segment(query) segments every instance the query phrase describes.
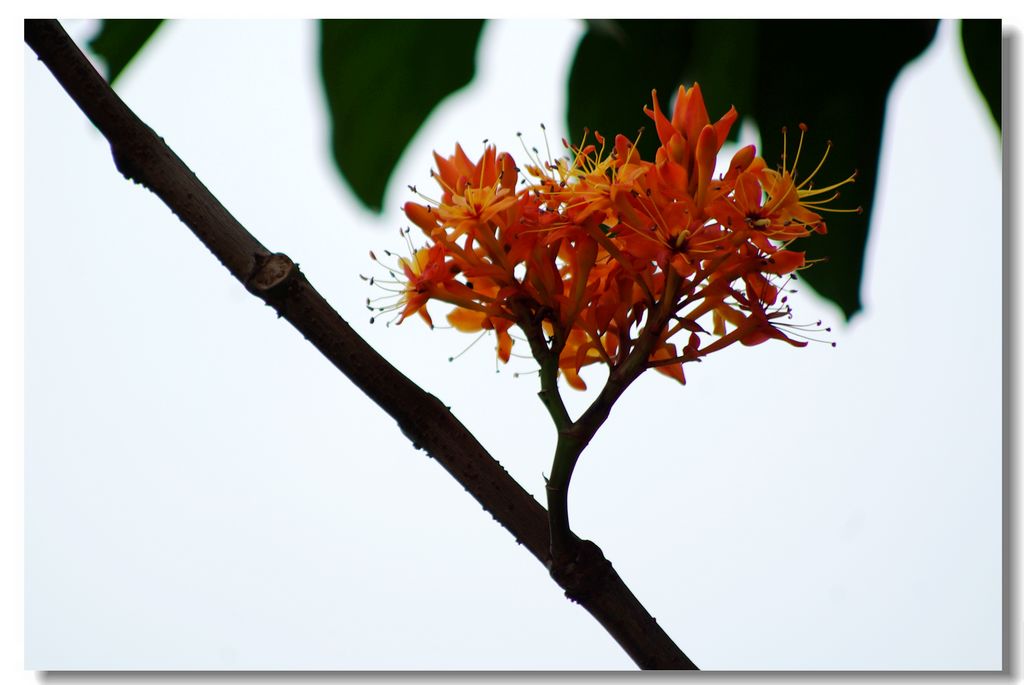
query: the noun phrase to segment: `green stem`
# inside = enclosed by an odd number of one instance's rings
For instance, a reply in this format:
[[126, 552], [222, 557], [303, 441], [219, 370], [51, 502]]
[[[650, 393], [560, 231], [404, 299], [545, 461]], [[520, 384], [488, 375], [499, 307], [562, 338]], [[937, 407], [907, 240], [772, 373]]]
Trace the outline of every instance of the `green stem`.
[[652, 314], [651, 322], [628, 355], [617, 367], [611, 369], [609, 377], [601, 392], [584, 413], [575, 421], [570, 420], [557, 387], [557, 362], [561, 349], [558, 335], [551, 349], [537, 335], [537, 327], [527, 332], [534, 354], [541, 366], [541, 386], [540, 397], [553, 417], [558, 434], [558, 438], [550, 476], [546, 485], [551, 543], [551, 559], [555, 567], [571, 559], [579, 540], [571, 531], [568, 513], [568, 491], [572, 473], [581, 454], [608, 417], [613, 405], [631, 383], [643, 373], [662, 329], [672, 314], [672, 304], [679, 292], [680, 278], [674, 270], [670, 270], [666, 280], [665, 296]]
[[588, 441], [581, 441], [569, 430], [559, 432], [551, 473], [546, 485], [549, 520], [551, 561], [556, 567], [572, 559], [578, 539], [571, 531], [568, 513], [568, 488], [574, 468]]
[[551, 323], [555, 331], [549, 344], [545, 337], [541, 317], [533, 314], [522, 302], [512, 301], [510, 306], [527, 338], [533, 356], [540, 366], [539, 372], [541, 385], [538, 395], [551, 416], [556, 429], [560, 432], [571, 424], [570, 417], [559, 392], [557, 382], [559, 358], [565, 344], [565, 335], [556, 323]]

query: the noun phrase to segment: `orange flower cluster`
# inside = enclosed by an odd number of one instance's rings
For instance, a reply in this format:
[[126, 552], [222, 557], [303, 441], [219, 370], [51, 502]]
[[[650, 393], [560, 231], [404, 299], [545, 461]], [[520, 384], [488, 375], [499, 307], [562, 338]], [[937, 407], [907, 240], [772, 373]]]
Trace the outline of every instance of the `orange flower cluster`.
[[736, 152], [724, 173], [715, 178], [717, 156], [737, 115], [735, 108], [711, 123], [698, 84], [688, 90], [681, 86], [671, 119], [664, 114], [653, 92], [653, 107], [643, 110], [654, 121], [660, 144], [654, 161], [642, 160], [633, 142], [620, 134], [611, 146], [597, 133], [595, 143], [569, 149], [569, 157], [543, 163], [531, 154], [526, 179], [511, 156], [488, 146], [479, 161], [472, 161], [458, 144], [450, 158], [435, 154], [440, 200], [405, 204], [406, 215], [428, 237], [428, 245], [398, 263], [398, 301], [377, 309], [399, 311], [399, 322], [417, 312], [431, 324], [425, 305], [433, 299], [455, 306], [447, 320], [460, 331], [495, 331], [498, 357], [507, 363], [513, 346], [512, 327], [545, 341], [557, 356], [559, 369], [572, 388], [586, 388], [578, 373], [583, 366], [602, 362], [613, 369], [640, 354], [640, 363], [685, 383], [682, 365], [737, 342], [751, 346], [773, 338], [799, 346], [807, 344], [782, 332], [791, 313], [781, 290], [788, 275], [805, 265], [804, 253], [788, 249], [792, 240], [827, 230], [820, 212], [853, 177], [819, 188], [811, 183], [828, 155], [801, 181], [795, 171], [806, 127], [792, 163], [770, 170], [751, 145]]

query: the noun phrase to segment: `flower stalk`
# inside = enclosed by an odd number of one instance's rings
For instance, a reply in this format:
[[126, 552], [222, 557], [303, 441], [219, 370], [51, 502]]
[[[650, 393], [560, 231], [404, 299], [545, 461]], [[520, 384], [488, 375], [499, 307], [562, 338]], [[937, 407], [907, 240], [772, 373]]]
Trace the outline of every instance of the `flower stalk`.
[[[836, 183], [815, 184], [830, 150], [830, 142], [810, 174], [801, 177], [796, 167], [804, 153], [807, 128], [803, 123], [792, 159], [786, 144], [781, 166], [771, 170], [751, 145], [738, 150], [717, 177], [718, 156], [738, 115], [734, 108], [712, 123], [698, 85], [688, 88], [681, 86], [671, 117], [662, 111], [655, 92], [646, 110], [661, 144], [653, 161], [641, 159], [635, 140], [619, 135], [609, 142], [598, 133], [575, 148], [562, 141], [568, 153], [563, 158], [540, 160], [535, 149], [521, 169], [510, 155], [488, 146], [476, 162], [457, 144], [451, 157], [435, 156], [441, 199], [406, 203], [406, 215], [422, 231], [428, 243], [392, 269], [399, 287], [392, 301], [375, 311], [394, 311], [398, 323], [415, 314], [432, 324], [426, 305], [432, 300], [453, 305], [447, 321], [459, 331], [495, 333], [498, 359], [507, 364], [516, 339], [511, 332], [521, 331], [539, 368], [539, 397], [555, 425], [557, 441], [546, 487], [549, 525], [549, 567], [554, 577], [564, 576], [584, 552], [585, 542], [572, 533], [567, 498], [572, 476], [580, 457], [624, 391], [648, 368], [685, 383], [684, 366], [737, 343], [753, 347], [773, 338], [803, 348], [817, 329], [792, 324], [787, 285], [798, 270], [810, 265], [791, 245], [797, 240], [826, 232], [825, 211], [860, 211], [830, 208], [843, 185], [854, 182], [855, 173]], [[580, 370], [597, 363], [607, 366], [608, 377], [590, 405], [576, 420], [570, 416], [560, 393], [559, 378], [578, 391], [587, 389]]]

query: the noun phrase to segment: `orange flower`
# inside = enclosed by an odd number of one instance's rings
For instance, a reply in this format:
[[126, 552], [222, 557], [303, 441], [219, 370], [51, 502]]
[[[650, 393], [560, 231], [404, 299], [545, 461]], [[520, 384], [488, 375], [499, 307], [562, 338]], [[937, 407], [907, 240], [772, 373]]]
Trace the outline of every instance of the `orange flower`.
[[807, 127], [801, 123], [801, 133], [795, 157], [791, 166], [787, 168], [785, 137], [786, 133], [784, 128], [784, 151], [781, 171], [769, 170], [762, 159], [758, 158], [736, 178], [734, 196], [716, 203], [711, 213], [719, 221], [735, 229], [744, 223], [764, 238], [753, 238], [764, 249], [769, 250], [767, 239], [786, 241], [805, 236], [811, 232], [826, 233], [826, 225], [819, 213], [825, 211], [840, 212], [861, 211], [830, 208], [824, 206], [839, 197], [838, 188], [854, 181], [856, 172], [839, 182], [816, 189], [812, 182], [827, 158], [831, 143], [827, 145], [824, 155], [813, 171], [799, 183], [796, 182], [796, 167], [799, 160]]
[[429, 322], [425, 306], [430, 299], [454, 305], [447, 319], [455, 329], [466, 332], [495, 331], [498, 358], [508, 362], [513, 344], [512, 328], [522, 329], [538, 359], [550, 354], [570, 387], [585, 389], [582, 367], [601, 363], [614, 370], [629, 361], [632, 368], [653, 368], [684, 383], [683, 365], [738, 342], [751, 346], [773, 338], [803, 346], [783, 331], [791, 311], [783, 293], [785, 278], [805, 265], [804, 253], [788, 249], [792, 241], [826, 229], [820, 213], [834, 210], [826, 206], [853, 177], [819, 189], [812, 185], [829, 152], [808, 176], [799, 179], [796, 168], [803, 148], [804, 127], [791, 165], [784, 153], [780, 171], [770, 170], [751, 145], [737, 151], [723, 176], [713, 178], [717, 157], [738, 114], [734, 108], [711, 123], [699, 85], [680, 87], [671, 119], [662, 112], [655, 91], [646, 113], [654, 122], [660, 145], [654, 160], [643, 160], [633, 140], [617, 135], [609, 150], [601, 134], [559, 159], [542, 161], [531, 155], [525, 170], [531, 181], [518, 189], [519, 172], [512, 157], [488, 145], [475, 163], [458, 144], [452, 157], [435, 156], [441, 200], [405, 204], [406, 214], [429, 242], [392, 271], [399, 284], [399, 320], [417, 312]]
[[711, 124], [699, 85], [695, 83], [689, 91], [681, 84], [671, 122], [662, 112], [658, 103], [656, 91], [652, 91], [653, 109], [645, 108], [645, 113], [654, 120], [662, 147], [658, 154], [657, 161], [660, 166], [671, 167], [664, 174], [685, 182], [685, 187], [698, 209], [703, 209], [712, 180], [717, 155], [726, 140], [728, 133], [739, 114], [733, 107], [715, 123]]

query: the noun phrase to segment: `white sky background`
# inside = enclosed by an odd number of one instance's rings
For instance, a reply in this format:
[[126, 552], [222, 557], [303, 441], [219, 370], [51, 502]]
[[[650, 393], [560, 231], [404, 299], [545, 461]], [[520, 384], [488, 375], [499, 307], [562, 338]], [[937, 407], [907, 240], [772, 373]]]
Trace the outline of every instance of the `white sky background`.
[[[414, 450], [387, 415], [370, 403], [286, 323], [240, 287], [156, 197], [119, 177], [102, 137], [25, 47], [26, 667], [33, 669], [631, 669], [634, 665], [585, 611], [568, 602], [540, 566], [436, 464]], [[600, 544], [628, 585], [702, 669], [997, 669], [1001, 662], [1001, 213], [999, 139], [965, 70], [953, 25], [945, 21], [930, 52], [902, 72], [892, 96], [864, 286], [865, 312], [845, 327], [838, 311], [806, 290], [791, 299], [799, 319], [831, 321], [838, 346], [729, 348], [687, 368], [687, 387], [652, 372], [632, 386], [582, 459], [571, 487], [573, 529]], [[408, 182], [427, 188], [432, 149], [448, 152], [458, 140], [476, 155], [484, 137], [517, 155], [516, 130], [541, 147], [540, 121], [555, 145], [561, 134], [565, 76], [581, 27], [566, 21], [488, 22], [476, 82], [438, 107], [401, 161], [380, 219], [358, 209], [336, 177], [329, 155], [312, 22], [175, 23], [165, 26], [117, 84], [123, 99], [166, 140], [235, 216], [269, 248], [289, 253], [321, 292], [383, 356], [444, 401], [518, 481], [541, 501], [554, 433], [538, 399], [529, 360], [494, 373], [493, 349], [484, 340], [454, 363], [446, 362], [473, 338], [410, 321], [399, 328], [368, 324], [367, 250], [402, 249], [397, 234]], [[92, 25], [68, 25], [81, 45]]]

